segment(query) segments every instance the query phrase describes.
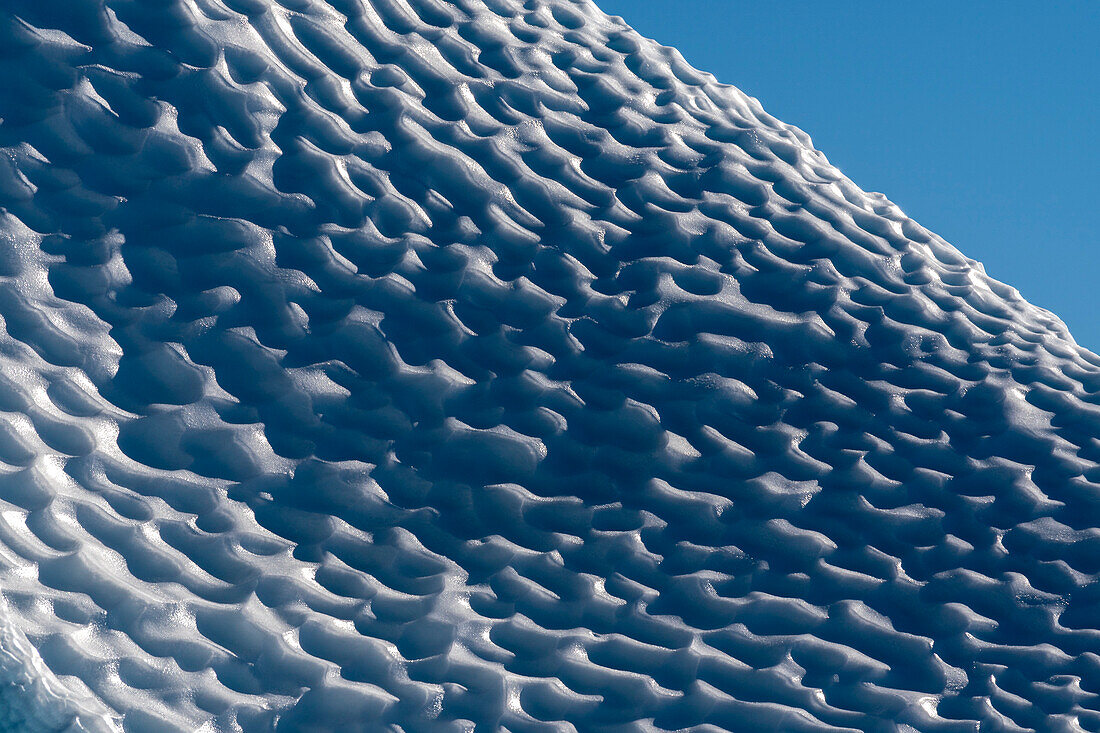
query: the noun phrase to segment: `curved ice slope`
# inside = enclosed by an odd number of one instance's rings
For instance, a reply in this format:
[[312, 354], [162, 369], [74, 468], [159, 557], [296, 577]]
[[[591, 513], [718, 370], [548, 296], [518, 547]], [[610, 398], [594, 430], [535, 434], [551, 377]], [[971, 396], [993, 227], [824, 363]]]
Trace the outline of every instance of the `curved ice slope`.
[[878, 195], [861, 192], [813, 149], [807, 137], [582, 0], [4, 0], [0, 11], [0, 595], [0, 723], [79, 730], [477, 730], [991, 731], [1100, 729], [1100, 393], [1100, 360], [1076, 346], [1058, 319], [1026, 302]]

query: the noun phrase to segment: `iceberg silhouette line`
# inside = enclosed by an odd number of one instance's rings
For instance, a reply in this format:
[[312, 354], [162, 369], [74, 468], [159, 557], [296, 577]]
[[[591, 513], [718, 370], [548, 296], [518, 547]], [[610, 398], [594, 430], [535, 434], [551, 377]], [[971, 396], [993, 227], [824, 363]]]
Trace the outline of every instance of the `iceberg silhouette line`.
[[96, 731], [939, 731], [1100, 730], [1100, 359], [1078, 346], [1055, 315], [1031, 305], [880, 195], [863, 192], [831, 165], [805, 134], [583, 0], [5, 0], [0, 22], [0, 729]]

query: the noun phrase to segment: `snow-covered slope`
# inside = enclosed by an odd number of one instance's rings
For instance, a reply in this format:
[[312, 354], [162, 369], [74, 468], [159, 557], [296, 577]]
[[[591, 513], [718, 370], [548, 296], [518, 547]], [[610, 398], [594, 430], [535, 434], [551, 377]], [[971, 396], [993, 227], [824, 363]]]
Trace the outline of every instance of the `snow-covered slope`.
[[580, 0], [7, 0], [0, 4], [0, 588], [0, 724], [27, 730], [479, 730], [988, 731], [1100, 729], [1100, 360], [1075, 345], [1063, 326], [877, 195], [862, 192], [815, 151], [806, 135]]

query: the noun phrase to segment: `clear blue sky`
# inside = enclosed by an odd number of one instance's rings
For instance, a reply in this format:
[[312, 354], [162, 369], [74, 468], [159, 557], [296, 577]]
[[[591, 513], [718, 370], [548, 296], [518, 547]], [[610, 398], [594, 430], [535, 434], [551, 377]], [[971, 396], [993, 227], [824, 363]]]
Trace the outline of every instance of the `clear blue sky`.
[[1100, 352], [1100, 128], [1100, 0], [980, 1], [791, 0], [743, 2], [739, 0], [595, 0], [605, 12], [622, 16], [644, 35], [678, 48], [690, 63], [758, 98], [771, 114], [806, 131], [833, 163], [865, 190], [882, 191], [912, 217], [985, 265], [989, 274], [1018, 288], [1025, 298], [1060, 315], [1081, 345]]

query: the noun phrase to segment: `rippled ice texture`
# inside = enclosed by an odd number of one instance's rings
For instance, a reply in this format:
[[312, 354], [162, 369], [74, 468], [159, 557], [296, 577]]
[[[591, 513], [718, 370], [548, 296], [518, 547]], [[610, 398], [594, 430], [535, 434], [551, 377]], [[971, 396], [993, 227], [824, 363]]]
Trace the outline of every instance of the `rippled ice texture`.
[[581, 0], [3, 0], [0, 7], [0, 590], [0, 726], [18, 730], [545, 731], [992, 731], [1100, 729], [1100, 359], [1076, 346], [1057, 318], [1030, 305], [879, 195], [859, 191], [797, 130]]

